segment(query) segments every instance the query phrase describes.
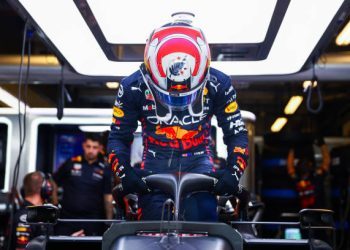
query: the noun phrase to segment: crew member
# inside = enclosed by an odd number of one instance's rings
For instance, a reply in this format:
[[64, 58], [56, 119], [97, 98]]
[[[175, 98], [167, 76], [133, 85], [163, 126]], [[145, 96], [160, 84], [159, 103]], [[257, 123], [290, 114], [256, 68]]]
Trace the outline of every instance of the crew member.
[[[57, 171], [53, 176], [58, 185], [63, 188], [63, 192], [61, 218], [74, 219], [112, 219], [113, 215], [112, 196], [111, 192], [112, 188], [111, 170], [105, 165], [103, 157], [99, 157], [101, 150], [101, 144], [100, 137], [92, 133], [86, 135], [82, 145], [83, 149], [83, 155], [76, 156], [66, 161]], [[105, 229], [104, 224], [98, 223], [58, 223], [56, 230], [56, 234], [66, 235], [70, 235], [75, 232], [82, 230], [84, 235], [102, 235]]]
[[40, 235], [44, 235], [49, 232], [47, 232], [48, 228], [44, 226], [40, 225], [31, 225], [27, 224], [26, 215], [26, 207], [31, 206], [36, 206], [43, 205], [43, 202], [51, 197], [52, 191], [52, 183], [46, 179], [43, 173], [38, 171], [39, 172], [35, 172], [29, 173], [24, 177], [23, 184], [24, 202], [19, 211], [18, 210], [14, 217], [13, 236], [12, 244], [16, 250], [25, 249], [28, 242], [35, 237]]
[[312, 154], [308, 156], [304, 154], [298, 161], [295, 165], [295, 154], [294, 149], [290, 149], [288, 154], [287, 165], [288, 174], [292, 179], [295, 183], [296, 190], [298, 193], [301, 208], [325, 208], [324, 185], [324, 179], [329, 170], [330, 162], [330, 154], [327, 146], [321, 136], [315, 140], [315, 144], [321, 149], [322, 157], [322, 162], [320, 166], [316, 166], [315, 160]]
[[[161, 173], [183, 172], [202, 173], [210, 173], [213, 169], [213, 161], [210, 146], [211, 116], [216, 115], [219, 126], [223, 129], [225, 142], [228, 151], [227, 166], [222, 170], [217, 170], [214, 176], [219, 179], [214, 189], [217, 194], [231, 194], [239, 191], [239, 181], [247, 165], [248, 152], [247, 147], [247, 132], [236, 99], [236, 93], [231, 83], [230, 77], [216, 69], [210, 67], [210, 52], [208, 44], [202, 32], [199, 28], [192, 26], [190, 21], [180, 15], [175, 15], [175, 21], [154, 30], [147, 41], [144, 54], [144, 62], [136, 72], [122, 80], [115, 99], [108, 149], [111, 166], [116, 176], [121, 179], [120, 187], [125, 193], [132, 192], [139, 192], [139, 205], [141, 209], [141, 219], [150, 220], [157, 220], [161, 218], [161, 211], [164, 202], [169, 196], [156, 190], [150, 191], [142, 179], [143, 171], [138, 171], [130, 166], [130, 146], [133, 140], [133, 135], [138, 125], [137, 121], [141, 121], [144, 149], [142, 167], [144, 172]], [[217, 221], [216, 204], [215, 195], [204, 192], [199, 192], [187, 198], [182, 209], [184, 219], [199, 221]]]

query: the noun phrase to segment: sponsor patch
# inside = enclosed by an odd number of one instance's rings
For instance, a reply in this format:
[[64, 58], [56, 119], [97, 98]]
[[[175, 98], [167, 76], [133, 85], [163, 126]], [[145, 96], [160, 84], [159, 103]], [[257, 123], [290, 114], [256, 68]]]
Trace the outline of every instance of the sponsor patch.
[[122, 108], [123, 104], [123, 103], [118, 100], [116, 100], [114, 104], [116, 107], [121, 108]]
[[112, 117], [112, 123], [116, 125], [120, 125], [121, 123], [122, 122], [114, 117]]
[[244, 126], [245, 125], [243, 121], [241, 120], [243, 119], [239, 119], [233, 122], [231, 120], [230, 125], [230, 129], [235, 128], [242, 126]]
[[208, 90], [206, 86], [203, 91], [204, 96], [208, 94]]
[[82, 157], [79, 155], [79, 156], [73, 157], [70, 159], [74, 162], [81, 162], [82, 161]]
[[82, 166], [80, 163], [76, 163], [74, 164], [73, 165], [73, 169], [76, 170], [81, 170]]
[[229, 86], [231, 87], [226, 91], [225, 92], [225, 96], [226, 96], [232, 92], [233, 90], [233, 86]]
[[95, 168], [93, 173], [93, 177], [94, 177], [98, 179], [102, 179], [103, 177], [103, 173], [105, 172], [101, 169], [97, 168]]
[[234, 113], [238, 108], [237, 102], [235, 101], [232, 102], [226, 106], [225, 111], [227, 113]]
[[189, 139], [179, 139], [167, 141], [162, 141], [157, 139], [150, 136], [147, 137], [147, 139], [148, 143], [156, 145], [163, 147], [178, 148], [182, 148], [183, 150], [187, 150], [202, 144], [205, 139], [206, 139], [206, 135], [204, 134], [203, 134], [198, 137], [194, 137]]
[[237, 134], [242, 131], [247, 131], [244, 126], [240, 126], [242, 127], [238, 127], [238, 128], [234, 130], [234, 134]]
[[244, 148], [238, 147], [234, 147], [234, 148], [233, 152], [236, 153], [245, 154], [246, 153], [246, 149]]
[[230, 121], [240, 116], [240, 113], [236, 114], [235, 114], [227, 117], [226, 120], [229, 121]]
[[214, 88], [217, 93], [218, 91], [218, 89], [217, 89], [220, 84], [221, 83], [217, 83], [216, 86], [214, 82], [210, 82], [210, 85]]
[[79, 163], [75, 163], [74, 165], [73, 163], [73, 168], [71, 170], [71, 175], [74, 176], [81, 176], [82, 174], [82, 165]]
[[139, 82], [138, 87], [136, 87], [132, 86], [131, 89], [133, 91], [140, 91], [142, 94], [141, 85], [143, 83]]
[[146, 89], [145, 92], [145, 97], [148, 101], [149, 100], [153, 101], [154, 99], [152, 94], [150, 90], [148, 89]]
[[177, 139], [188, 139], [192, 138], [198, 134], [201, 130], [201, 126], [199, 126], [198, 130], [188, 130], [184, 129], [179, 126], [160, 127], [159, 124], [156, 128], [156, 130], [155, 134], [160, 135], [165, 135], [166, 137], [167, 138], [172, 140]]
[[19, 221], [26, 223], [27, 223], [27, 214], [24, 214], [19, 217]]
[[119, 89], [118, 90], [117, 96], [120, 98], [122, 97], [124, 93], [123, 86], [124, 85], [120, 85]]
[[148, 122], [149, 122], [156, 125], [158, 124], [171, 125], [178, 125], [176, 124], [183, 125], [189, 125], [201, 122], [207, 115], [208, 114], [203, 114], [202, 116], [196, 117], [190, 115], [186, 115], [184, 116], [180, 119], [178, 116], [174, 115], [172, 117], [169, 121], [160, 121], [157, 116], [148, 116], [147, 118]]
[[156, 108], [155, 104], [148, 104], [150, 105], [145, 105], [141, 108], [143, 108], [143, 111], [149, 111], [157, 109]]
[[236, 100], [236, 94], [232, 95], [226, 102], [226, 104], [230, 103]]
[[113, 116], [118, 117], [124, 117], [124, 113], [123, 110], [119, 109], [121, 108], [115, 107], [113, 109]]
[[77, 170], [71, 169], [71, 175], [74, 176], [81, 176], [82, 174], [81, 170]]

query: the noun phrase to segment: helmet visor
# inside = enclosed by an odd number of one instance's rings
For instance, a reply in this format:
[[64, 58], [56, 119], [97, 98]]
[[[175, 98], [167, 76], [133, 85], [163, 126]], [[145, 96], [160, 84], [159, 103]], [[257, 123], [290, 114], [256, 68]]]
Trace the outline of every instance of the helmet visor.
[[202, 88], [205, 85], [204, 82], [201, 84], [196, 88], [188, 92], [184, 93], [170, 93], [166, 91], [163, 90], [156, 85], [151, 85], [154, 89], [155, 96], [158, 101], [162, 104], [166, 106], [170, 107], [175, 110], [184, 110], [188, 108], [188, 106], [195, 102], [200, 96]]

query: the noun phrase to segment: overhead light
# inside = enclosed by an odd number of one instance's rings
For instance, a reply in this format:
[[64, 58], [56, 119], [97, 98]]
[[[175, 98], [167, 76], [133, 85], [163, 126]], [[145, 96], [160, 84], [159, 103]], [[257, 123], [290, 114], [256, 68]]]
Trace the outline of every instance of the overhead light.
[[110, 126], [105, 126], [89, 125], [83, 125], [79, 126], [79, 129], [84, 132], [101, 132], [108, 131], [110, 130]]
[[[2, 88], [0, 86], [0, 101], [4, 103], [10, 107], [17, 111], [18, 109], [18, 103], [20, 104], [20, 113], [23, 113], [24, 111], [25, 105], [22, 101], [18, 102], [18, 99], [18, 98], [14, 96]], [[27, 104], [27, 109], [31, 108], [28, 105]]]
[[317, 81], [306, 80], [308, 81], [304, 81], [303, 84], [303, 89], [305, 90], [312, 85], [312, 87], [316, 87], [317, 85]]
[[295, 112], [298, 108], [302, 102], [303, 101], [303, 97], [301, 96], [292, 96], [286, 106], [284, 110], [284, 113], [290, 115], [290, 114], [294, 114]]
[[[140, 36], [139, 38], [134, 37], [135, 41], [128, 41], [137, 43], [147, 38], [152, 29], [160, 26], [170, 19], [170, 14], [179, 11], [189, 11], [196, 15], [195, 21], [208, 37], [209, 44], [221, 41], [232, 43], [239, 41], [255, 42], [259, 41], [266, 36], [266, 24], [270, 22], [272, 10], [277, 1], [273, 0], [259, 1], [261, 0], [241, 1], [221, 0], [215, 5], [207, 3], [199, 5], [197, 1], [193, 0], [179, 1], [175, 4], [164, 4], [162, 0], [142, 1], [131, 0], [122, 2], [110, 0], [93, 1], [87, 0], [105, 37], [111, 42], [124, 41], [130, 36]], [[230, 75], [264, 75], [287, 74], [298, 72], [305, 63], [343, 3], [343, 0], [322, 1], [317, 0], [291, 1], [268, 56], [265, 60], [253, 61], [213, 61], [212, 66]], [[61, 54], [78, 73], [93, 76], [126, 76], [138, 69], [141, 62], [131, 62], [109, 61], [81, 15], [74, 1], [47, 0], [18, 0]], [[222, 15], [223, 11], [234, 11], [239, 9], [238, 17], [243, 19], [236, 20], [234, 15]], [[144, 18], [144, 13], [153, 10], [154, 6], [167, 12], [158, 11], [154, 12], [148, 18]], [[116, 27], [136, 31], [120, 33], [116, 31]], [[116, 8], [123, 17], [122, 22], [117, 22], [119, 15], [115, 15]], [[132, 17], [123, 13], [135, 13]], [[122, 28], [115, 24], [123, 22]], [[299, 17], [308, 16], [307, 21]], [[245, 16], [254, 16], [254, 18], [246, 18]], [[299, 39], [302, 35], [306, 39]]]
[[[52, 55], [32, 55], [31, 54], [30, 59], [31, 66], [58, 66], [60, 65], [58, 60], [56, 56]], [[21, 56], [17, 55], [1, 55], [0, 58], [0, 64], [3, 65], [19, 65], [21, 61]], [[28, 57], [24, 55], [23, 61], [26, 62], [28, 61]]]
[[119, 82], [107, 82], [106, 84], [107, 88], [112, 89], [117, 89], [119, 86]]
[[350, 44], [350, 20], [345, 27], [342, 30], [336, 38], [336, 41], [335, 41], [338, 46], [346, 46]]
[[279, 132], [284, 126], [287, 122], [287, 118], [283, 117], [278, 117], [280, 118], [277, 118], [271, 127], [271, 131], [274, 132]]
[[[174, 12], [185, 11], [195, 14], [192, 25], [202, 28], [209, 43], [259, 43], [264, 41], [277, 1], [278, 0], [257, 0], [243, 1], [219, 0], [219, 5], [226, 8], [220, 7], [220, 13], [214, 13], [212, 4], [200, 4], [195, 0], [177, 0], [176, 5], [170, 4], [164, 4], [164, 0], [157, 0], [139, 1], [135, 0], [125, 1], [121, 5], [120, 1], [112, 0], [94, 1], [96, 0], [87, 0], [88, 4], [100, 27], [107, 41], [112, 44], [144, 44], [151, 32], [156, 28], [171, 21], [171, 16]], [[145, 10], [153, 8], [149, 6], [157, 6], [157, 11], [153, 12], [144, 19]], [[125, 20], [130, 20], [130, 11], [133, 11], [134, 20], [126, 23]], [[114, 10], [123, 9], [116, 15]], [[111, 24], [123, 23], [125, 25], [111, 25]], [[231, 26], [223, 32], [222, 28]], [[241, 24], [239, 25], [229, 25], [231, 24]], [[214, 17], [208, 19], [208, 16]], [[255, 32], [246, 32], [248, 30]]]

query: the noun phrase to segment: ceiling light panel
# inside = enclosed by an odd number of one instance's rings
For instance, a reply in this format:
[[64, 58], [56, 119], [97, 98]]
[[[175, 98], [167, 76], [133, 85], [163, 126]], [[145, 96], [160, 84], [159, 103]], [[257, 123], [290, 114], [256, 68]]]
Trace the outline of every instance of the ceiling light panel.
[[162, 0], [150, 0], [146, 1], [132, 0], [125, 1], [121, 0], [87, 0], [88, 3], [94, 15], [108, 42], [115, 44], [132, 44], [139, 43], [143, 44], [154, 29], [163, 25], [171, 21], [171, 14], [182, 11], [186, 11], [195, 14], [193, 25], [201, 28], [205, 34], [209, 43], [258, 43], [264, 40], [277, 0], [250, 0], [246, 1], [238, 0], [217, 0], [214, 5], [212, 1], [204, 1], [200, 3], [196, 0], [177, 0], [176, 3]]
[[[298, 72], [304, 64], [342, 4], [344, 0], [292, 0], [289, 5], [269, 54], [265, 60], [255, 61], [222, 61], [212, 62], [212, 66], [221, 70], [230, 75], [264, 75], [289, 74]], [[49, 39], [77, 72], [84, 75], [95, 76], [127, 76], [137, 69], [141, 62], [118, 62], [108, 60], [86, 23], [74, 2], [70, 0], [54, 0], [50, 1], [40, 0], [18, 0], [40, 27]], [[266, 32], [264, 25], [260, 25], [258, 21], [265, 23], [268, 18], [271, 6], [260, 12], [255, 5], [258, 1], [237, 1], [235, 8], [247, 11], [244, 15], [249, 17], [234, 23], [227, 22], [215, 24], [216, 31], [212, 31], [211, 23], [199, 25], [209, 35], [212, 42], [221, 38], [214, 38], [214, 32], [218, 32], [222, 35], [233, 28], [235, 34], [244, 33], [232, 27], [241, 26], [248, 18], [256, 21], [255, 25], [247, 24], [251, 30], [247, 30], [245, 35], [234, 39], [249, 41], [259, 40], [264, 37], [262, 33]], [[109, 40], [117, 39], [117, 35], [112, 32], [113, 28], [117, 29], [117, 25], [125, 26], [132, 25], [138, 28], [150, 16], [154, 14], [159, 6], [146, 5], [142, 7], [139, 2], [149, 2], [147, 1], [134, 2], [134, 10], [139, 9], [143, 12], [137, 18], [135, 13], [126, 11], [123, 6], [130, 6], [121, 0], [119, 9], [115, 10], [116, 16], [123, 12], [128, 14], [125, 19], [116, 23], [116, 19], [108, 25], [108, 18], [103, 21], [98, 18]], [[216, 2], [210, 6], [211, 14], [207, 18], [213, 20], [227, 9], [234, 8], [234, 5], [224, 6]], [[100, 0], [88, 1], [92, 8], [98, 17], [101, 7]], [[165, 17], [161, 17], [154, 26], [158, 27], [162, 24]], [[200, 21], [204, 22], [204, 14], [195, 13]], [[175, 7], [172, 12], [179, 10], [173, 1], [166, 5]], [[142, 39], [146, 40], [151, 29], [145, 28], [144, 34], [148, 35]], [[120, 38], [138, 32], [130, 30]], [[273, 5], [274, 1], [267, 1], [267, 6]], [[190, 9], [182, 9], [182, 11], [194, 11]], [[114, 6], [111, 1], [104, 0]], [[152, 26], [153, 22], [146, 25]]]

